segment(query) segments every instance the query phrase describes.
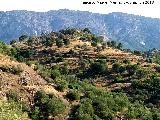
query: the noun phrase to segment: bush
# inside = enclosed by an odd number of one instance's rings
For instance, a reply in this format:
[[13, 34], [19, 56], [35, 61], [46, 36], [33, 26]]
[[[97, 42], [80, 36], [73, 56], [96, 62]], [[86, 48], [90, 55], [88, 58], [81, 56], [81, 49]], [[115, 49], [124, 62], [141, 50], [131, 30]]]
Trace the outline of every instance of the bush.
[[68, 88], [68, 83], [65, 81], [61, 81], [61, 83], [57, 83], [57, 88], [58, 90], [63, 92], [64, 90]]
[[91, 46], [96, 47], [97, 45], [97, 43], [96, 42], [92, 42], [91, 45]]
[[122, 82], [123, 81], [123, 77], [120, 75], [118, 75], [115, 79], [114, 81], [117, 82]]
[[46, 103], [48, 113], [53, 114], [51, 115], [55, 116], [59, 114], [63, 114], [65, 110], [65, 106], [63, 102], [59, 99], [54, 96]]
[[23, 112], [22, 111], [21, 107], [20, 106], [17, 102], [12, 102], [14, 101], [8, 102], [0, 101], [0, 120], [27, 120], [28, 118], [27, 114]]
[[73, 35], [76, 31], [76, 29], [74, 28], [68, 28], [64, 30], [60, 30], [59, 32], [64, 34], [65, 35]]
[[93, 76], [100, 74], [104, 74], [105, 73], [107, 69], [106, 64], [99, 62], [95, 62], [94, 64], [93, 62], [87, 72], [88, 75]]
[[147, 77], [147, 73], [148, 73], [146, 70], [140, 69], [136, 71], [136, 75], [139, 79]]
[[112, 71], [118, 73], [120, 72], [120, 67], [122, 66], [118, 63], [114, 63], [112, 66]]
[[32, 61], [26, 61], [26, 65], [30, 66], [35, 62]]
[[61, 74], [67, 75], [69, 72], [69, 70], [66, 64], [65, 66], [61, 67], [60, 72], [61, 70]]
[[120, 51], [123, 47], [122, 43], [118, 43], [117, 48], [118, 49], [120, 49]]
[[20, 75], [21, 72], [23, 72], [23, 70], [21, 66], [19, 65], [15, 66], [13, 66], [12, 69], [12, 73], [18, 75]]
[[70, 43], [69, 39], [63, 39], [64, 46], [65, 44], [66, 46], [70, 44]]
[[120, 66], [119, 71], [121, 74], [125, 72], [126, 71], [126, 67], [124, 66]]
[[68, 82], [66, 81], [66, 77], [64, 76], [59, 76], [61, 77], [56, 77], [56, 80], [55, 78], [54, 82], [57, 86], [57, 90], [62, 91], [63, 91], [68, 88]]
[[52, 70], [51, 73], [51, 77], [52, 79], [56, 79], [56, 78], [61, 76], [61, 74], [59, 70]]
[[135, 50], [134, 53], [136, 55], [142, 55], [141, 51], [139, 51]]
[[85, 98], [81, 100], [81, 104], [80, 105], [76, 111], [75, 115], [75, 119], [80, 120], [86, 119], [89, 120], [94, 120], [92, 119], [98, 120], [98, 115], [97, 117], [94, 113], [94, 109], [92, 105], [92, 103], [90, 99]]
[[128, 110], [126, 114], [127, 118], [129, 119], [133, 119], [148, 120], [152, 120], [152, 114], [150, 110], [142, 105], [138, 103], [134, 103], [133, 105], [130, 105]]
[[10, 51], [10, 56], [11, 56], [15, 58], [16, 58], [17, 61], [23, 62], [27, 59], [25, 58], [29, 58], [33, 57], [34, 53], [35, 55], [35, 50], [28, 49], [16, 48], [12, 48]]
[[91, 30], [90, 32], [89, 28], [85, 28], [84, 27], [83, 32], [91, 33]]
[[0, 65], [0, 69], [4, 72], [7, 72], [12, 74], [19, 75], [22, 71], [23, 73], [23, 70], [21, 66], [19, 65], [14, 66], [10, 66], [2, 65], [1, 67]]
[[10, 50], [8, 46], [2, 41], [0, 41], [0, 53], [7, 54], [9, 55], [10, 54]]
[[156, 66], [156, 71], [159, 72], [160, 72], [160, 66]]
[[138, 66], [136, 65], [128, 65], [127, 64], [126, 69], [129, 75], [130, 76], [135, 74], [138, 68]]
[[130, 60], [125, 59], [124, 61], [123, 59], [123, 63], [128, 64], [130, 64]]
[[19, 41], [22, 41], [29, 38], [27, 35], [23, 35], [19, 37]]
[[43, 43], [46, 47], [52, 47], [52, 46], [54, 42], [51, 38], [47, 37]]
[[31, 112], [31, 116], [30, 114], [32, 120], [40, 120], [40, 116], [43, 116], [40, 114], [42, 114], [39, 108], [40, 107], [35, 107], [33, 111]]
[[63, 62], [64, 60], [65, 59], [61, 56], [57, 58], [56, 61], [57, 62]]
[[83, 114], [79, 114], [76, 116], [76, 120], [93, 120], [93, 119], [90, 115], [86, 113], [81, 113]]
[[59, 39], [57, 40], [56, 41], [56, 46], [59, 48], [63, 46], [63, 40]]
[[16, 92], [10, 90], [9, 93], [8, 91], [6, 95], [8, 100], [10, 101], [19, 102], [19, 98], [20, 99], [17, 94]]
[[108, 41], [107, 43], [108, 47], [111, 47], [116, 48], [116, 44], [118, 44], [114, 41]]
[[12, 40], [10, 43], [10, 45], [12, 45], [16, 43], [16, 40]]
[[[51, 95], [49, 95], [42, 91], [38, 91], [35, 96], [35, 107], [33, 117], [39, 114], [41, 114], [40, 119], [44, 119], [51, 115], [52, 116], [57, 116], [59, 114], [64, 114], [66, 107], [62, 100], [53, 95], [49, 94]], [[36, 110], [36, 108], [37, 106], [38, 110]]]
[[76, 91], [71, 91], [65, 96], [72, 101], [75, 100], [79, 100], [80, 98], [80, 94]]

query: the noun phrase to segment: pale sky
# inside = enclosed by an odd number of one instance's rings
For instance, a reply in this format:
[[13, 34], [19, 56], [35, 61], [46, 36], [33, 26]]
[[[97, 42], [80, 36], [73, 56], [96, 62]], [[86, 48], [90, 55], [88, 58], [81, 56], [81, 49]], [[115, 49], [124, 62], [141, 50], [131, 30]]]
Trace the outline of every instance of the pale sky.
[[89, 11], [95, 13], [101, 13], [105, 14], [113, 12], [120, 12], [132, 14], [145, 16], [147, 17], [160, 18], [160, 0], [154, 0], [154, 4], [150, 5], [145, 5], [141, 4], [135, 5], [115, 5], [110, 3], [106, 5], [94, 4], [96, 5], [82, 5], [83, 1], [87, 2], [91, 1], [94, 2], [92, 1], [98, 2], [96, 1], [107, 2], [111, 2], [109, 1], [116, 2], [142, 2], [147, 0], [0, 0], [0, 11], [4, 11], [19, 10], [23, 10], [36, 11], [45, 12], [50, 10], [67, 9], [74, 10]]

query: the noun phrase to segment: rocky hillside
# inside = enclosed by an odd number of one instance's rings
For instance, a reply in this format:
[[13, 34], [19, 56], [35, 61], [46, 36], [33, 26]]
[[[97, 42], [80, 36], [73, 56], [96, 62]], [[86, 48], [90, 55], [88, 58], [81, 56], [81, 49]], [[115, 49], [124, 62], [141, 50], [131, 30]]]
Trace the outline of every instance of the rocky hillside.
[[0, 41], [0, 74], [1, 78], [0, 85], [0, 120], [16, 120], [14, 119], [27, 120], [31, 119], [34, 120], [136, 120], [159, 120], [160, 116], [160, 107], [159, 109], [160, 101], [159, 95], [160, 85], [160, 67], [156, 62], [145, 57], [145, 53], [138, 51], [133, 51], [126, 49], [124, 49], [122, 44], [114, 41], [104, 42], [102, 37], [94, 35], [89, 29], [85, 28], [86, 29], [64, 29], [58, 32], [52, 32], [47, 34], [43, 34], [39, 36], [32, 36], [30, 37], [22, 35], [16, 41], [12, 41], [10, 46]]
[[8, 42], [9, 41], [15, 39], [19, 36], [23, 34], [32, 35], [39, 35], [42, 33], [54, 31], [58, 31], [61, 29], [67, 28], [69, 27], [84, 28], [86, 27], [91, 29], [93, 33], [104, 36], [115, 41], [118, 41], [123, 43], [125, 47], [132, 49], [145, 50], [147, 50], [153, 48], [159, 48], [160, 44], [159, 40], [160, 28], [160, 21], [159, 19], [155, 19], [138, 16], [121, 13], [113, 13], [104, 15], [100, 14], [88, 13], [90, 12], [72, 11], [68, 10], [64, 9], [66, 10], [51, 11], [43, 13], [38, 12], [20, 11], [0, 12], [0, 39], [1, 39]]

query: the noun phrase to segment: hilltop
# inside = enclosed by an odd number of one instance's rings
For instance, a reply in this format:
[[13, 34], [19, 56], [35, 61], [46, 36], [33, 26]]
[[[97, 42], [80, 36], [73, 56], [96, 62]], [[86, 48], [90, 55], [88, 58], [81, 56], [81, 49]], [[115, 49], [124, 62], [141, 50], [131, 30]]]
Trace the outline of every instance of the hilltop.
[[148, 50], [154, 48], [159, 48], [160, 44], [159, 39], [160, 27], [160, 20], [158, 19], [150, 18], [139, 16], [122, 13], [99, 14], [87, 12], [77, 11], [72, 11], [68, 10], [64, 9], [66, 10], [62, 10], [43, 12], [23, 11], [14, 11], [0, 12], [0, 27], [1, 25], [0, 32], [0, 39], [5, 40], [3, 41], [8, 42], [18, 37], [23, 34], [32, 35], [40, 35], [43, 33], [48, 33], [54, 31], [60, 31], [58, 30], [69, 28], [67, 27], [74, 28], [86, 28], [84, 27], [90, 28], [90, 30], [94, 33], [98, 35], [106, 36], [106, 40], [111, 39], [115, 41], [123, 43], [124, 47], [127, 48], [139, 50]]
[[[6, 110], [10, 120], [11, 119], [15, 120], [15, 115], [21, 119], [44, 120], [48, 119], [49, 120], [84, 120], [82, 119], [91, 120], [112, 120], [143, 119], [158, 120], [160, 116], [159, 113], [159, 103], [160, 67], [156, 60], [151, 57], [146, 57], [146, 53], [139, 51], [133, 51], [123, 48], [123, 44], [112, 41], [105, 42], [103, 37], [95, 35], [87, 28], [83, 29], [65, 29], [55, 32], [48, 33], [37, 36], [32, 36], [22, 35], [17, 40], [11, 41], [11, 45], [7, 45], [1, 41], [0, 46], [0, 73], [1, 77], [0, 102], [2, 109]], [[0, 119], [4, 119], [6, 114], [0, 111], [1, 117]], [[16, 106], [14, 112], [12, 106]]]

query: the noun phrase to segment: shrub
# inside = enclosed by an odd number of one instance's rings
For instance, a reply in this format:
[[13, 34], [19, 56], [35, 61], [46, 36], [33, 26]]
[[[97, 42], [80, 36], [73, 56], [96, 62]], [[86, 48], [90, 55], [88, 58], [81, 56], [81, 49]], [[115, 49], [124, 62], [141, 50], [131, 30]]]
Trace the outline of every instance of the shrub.
[[61, 70], [61, 74], [67, 75], [69, 72], [69, 70], [66, 64], [65, 66], [61, 67], [60, 72]]
[[12, 101], [18, 102], [20, 98], [18, 96], [16, 92], [10, 90], [9, 93], [8, 91], [6, 95], [8, 100], [10, 101], [14, 100]]
[[70, 44], [70, 43], [69, 39], [63, 39], [64, 46], [65, 44], [66, 46]]
[[19, 65], [14, 66], [10, 66], [2, 65], [1, 67], [0, 65], [0, 69], [4, 72], [13, 73], [11, 74], [19, 75], [22, 71], [23, 73], [23, 70], [21, 66]]
[[124, 61], [123, 59], [123, 63], [128, 64], [130, 64], [130, 60], [125, 59]]
[[64, 30], [60, 30], [59, 32], [64, 34], [65, 35], [73, 35], [76, 31], [76, 29], [72, 28], [68, 28]]
[[19, 41], [22, 41], [29, 38], [27, 35], [23, 35], [19, 37]]
[[129, 75], [130, 76], [135, 74], [138, 68], [138, 66], [136, 65], [128, 65], [127, 64], [126, 69]]
[[115, 79], [114, 81], [116, 82], [120, 82], [123, 81], [123, 77], [120, 75], [118, 75]]
[[147, 71], [142, 69], [140, 69], [136, 71], [136, 75], [139, 79], [144, 78], [147, 76]]
[[54, 82], [55, 82], [56, 86], [57, 84], [57, 88], [59, 91], [63, 91], [68, 88], [68, 84], [64, 76], [60, 76], [62, 77], [57, 77]]
[[59, 70], [52, 70], [51, 73], [51, 78], [54, 79], [61, 76], [61, 74]]
[[19, 65], [15, 66], [13, 66], [12, 69], [12, 73], [18, 75], [20, 75], [21, 72], [23, 72], [23, 70], [21, 66]]
[[12, 40], [10, 43], [10, 45], [12, 45], [16, 43], [16, 40]]
[[19, 104], [16, 103], [18, 102], [12, 102], [14, 101], [8, 102], [0, 101], [0, 120], [27, 120], [28, 118], [27, 114], [23, 112], [22, 111], [22, 110]]
[[35, 62], [30, 61], [26, 61], [26, 65], [30, 66]]
[[120, 73], [124, 73], [126, 71], [126, 67], [124, 66], [120, 66], [119, 71]]
[[24, 62], [26, 58], [30, 58], [33, 57], [34, 53], [35, 55], [35, 50], [29, 49], [16, 48], [12, 48], [10, 51], [10, 55], [15, 58], [16, 58], [17, 61]]
[[34, 41], [35, 40], [31, 37], [29, 37], [29, 39], [27, 41], [28, 46], [32, 46]]
[[80, 98], [80, 94], [76, 91], [71, 91], [65, 96], [72, 101], [75, 100], [79, 100]]
[[160, 66], [156, 66], [156, 71], [159, 72], [160, 72]]
[[107, 47], [107, 43], [105, 42], [103, 43], [102, 44], [102, 49], [105, 49]]
[[2, 41], [0, 41], [0, 53], [6, 54], [10, 54], [10, 50], [8, 46]]
[[93, 120], [93, 119], [90, 115], [86, 113], [81, 113], [83, 114], [79, 114], [76, 116], [76, 120]]
[[134, 53], [136, 55], [142, 55], [141, 51], [139, 51], [135, 50]]
[[47, 47], [53, 47], [51, 46], [55, 43], [54, 42], [50, 37], [46, 37], [44, 41], [43, 40], [43, 44]]
[[122, 43], [118, 43], [117, 48], [118, 49], [120, 49], [121, 50], [123, 46]]
[[116, 48], [116, 44], [118, 44], [114, 41], [111, 41], [111, 47]]
[[63, 40], [59, 39], [57, 41], [56, 39], [56, 44], [58, 48], [62, 47], [63, 45]]
[[64, 60], [65, 59], [61, 56], [57, 58], [56, 61], [57, 62], [63, 62]]
[[112, 66], [112, 71], [118, 73], [120, 72], [120, 67], [121, 67], [119, 63], [114, 63]]
[[81, 100], [81, 104], [80, 105], [76, 111], [75, 115], [75, 119], [79, 120], [88, 119], [86, 120], [91, 120], [95, 119], [96, 120], [100, 120], [97, 118], [99, 117], [94, 114], [94, 109], [92, 105], [92, 103], [90, 99], [85, 98]]
[[63, 83], [59, 83], [58, 82], [57, 87], [58, 90], [63, 92], [68, 86], [67, 82], [65, 81], [61, 82]]
[[131, 105], [130, 105], [128, 110], [126, 114], [127, 118], [130, 119], [135, 119], [148, 120], [152, 120], [152, 114], [150, 110], [144, 106], [139, 103], [135, 103]]
[[92, 63], [90, 67], [87, 72], [89, 74], [87, 75], [93, 76], [98, 74], [102, 74], [106, 72], [107, 69], [106, 64], [98, 62], [94, 62], [96, 63]]
[[90, 32], [89, 28], [85, 28], [84, 27], [83, 32], [91, 33], [91, 30]]
[[97, 43], [96, 42], [92, 42], [91, 45], [91, 46], [96, 47], [97, 45]]
[[55, 116], [59, 114], [63, 114], [65, 110], [65, 106], [63, 102], [64, 101], [61, 101], [58, 97], [57, 99], [54, 95], [46, 104], [48, 113], [53, 114], [53, 116]]
[[40, 116], [43, 116], [40, 114], [42, 114], [39, 108], [40, 107], [35, 107], [33, 111], [31, 112], [31, 116], [30, 114], [32, 120], [40, 120]]
[[49, 94], [51, 95], [47, 95], [45, 92], [41, 91], [38, 91], [36, 94], [35, 99], [35, 103], [36, 101], [35, 107], [39, 107], [37, 108], [40, 110], [36, 111], [37, 112], [33, 115], [37, 114], [41, 114], [42, 113], [41, 119], [47, 118], [49, 115], [56, 116], [59, 114], [63, 114], [65, 110], [66, 106], [65, 108], [65, 105], [62, 100], [53, 95]]

